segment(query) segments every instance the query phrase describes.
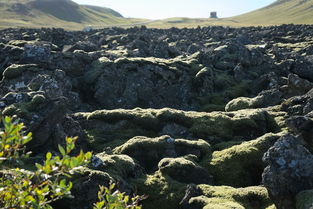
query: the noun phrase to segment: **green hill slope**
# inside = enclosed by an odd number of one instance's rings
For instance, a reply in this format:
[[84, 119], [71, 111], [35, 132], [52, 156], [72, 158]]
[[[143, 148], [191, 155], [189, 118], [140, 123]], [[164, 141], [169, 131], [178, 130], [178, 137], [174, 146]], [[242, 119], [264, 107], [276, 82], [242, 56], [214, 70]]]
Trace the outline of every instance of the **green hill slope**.
[[313, 0], [278, 0], [270, 5], [261, 9], [254, 11], [238, 16], [230, 18], [231, 19], [238, 23], [250, 24], [255, 25], [260, 25], [283, 24], [291, 24], [289, 23], [298, 24], [313, 24]]
[[141, 20], [127, 18], [123, 18], [122, 15], [115, 11], [107, 8], [92, 6], [79, 5], [70, 0], [0, 0], [0, 27], [4, 28], [9, 27], [62, 27], [68, 29], [81, 29], [87, 25], [91, 25], [95, 27], [104, 27], [112, 25], [116, 26], [117, 25], [132, 24]]

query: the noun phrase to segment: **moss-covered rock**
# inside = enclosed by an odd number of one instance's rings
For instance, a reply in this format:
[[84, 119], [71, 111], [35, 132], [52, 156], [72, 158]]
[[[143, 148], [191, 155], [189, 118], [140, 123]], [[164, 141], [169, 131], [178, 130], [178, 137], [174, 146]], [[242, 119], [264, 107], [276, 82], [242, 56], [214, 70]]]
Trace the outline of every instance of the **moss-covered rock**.
[[[279, 130], [272, 116], [264, 109], [244, 110], [226, 113], [224, 112], [215, 112], [207, 113], [203, 112], [183, 111], [168, 108], [160, 109], [145, 109], [137, 108], [130, 110], [123, 109], [109, 110], [100, 110], [90, 113], [77, 113], [73, 116], [82, 120], [87, 120], [88, 124], [98, 123], [115, 124], [122, 121], [126, 121], [130, 124], [141, 127], [141, 129], [149, 130], [154, 132], [156, 136], [163, 134], [172, 134], [162, 132], [163, 128], [164, 127], [169, 124], [176, 124], [186, 128], [186, 131], [170, 136], [177, 138], [201, 138], [213, 143], [230, 140], [243, 140], [255, 138], [269, 132], [274, 132]], [[88, 125], [86, 128], [90, 130], [92, 125]], [[98, 125], [97, 125], [97, 129], [105, 129]], [[113, 136], [114, 139], [118, 138]]]
[[232, 100], [228, 103], [227, 104], [225, 108], [225, 111], [235, 111], [244, 109], [253, 108], [256, 102], [257, 98], [239, 97], [237, 98]]
[[198, 196], [190, 199], [189, 204], [190, 204], [190, 208], [209, 209], [245, 209], [243, 206], [233, 200], [225, 199], [221, 198], [217, 198], [213, 197], [209, 198], [205, 196]]
[[15, 78], [19, 76], [25, 71], [29, 71], [36, 72], [40, 70], [36, 64], [22, 64], [24, 65], [16, 64], [12, 64], [4, 70], [3, 75], [4, 78], [9, 79]]
[[93, 160], [92, 166], [94, 169], [103, 171], [109, 173], [111, 176], [125, 178], [123, 179], [134, 178], [141, 176], [143, 173], [143, 169], [130, 157], [126, 155], [109, 155], [105, 153], [98, 153]]
[[168, 157], [174, 157], [186, 155], [191, 154], [196, 155], [200, 159], [209, 154], [210, 154], [210, 145], [202, 139], [196, 140], [174, 139], [169, 136], [165, 136], [154, 138], [150, 138], [141, 136], [137, 136], [129, 140], [122, 145], [114, 149], [114, 153], [121, 154], [125, 154], [130, 156], [138, 161], [140, 165], [141, 165], [149, 171], [156, 170], [158, 162], [162, 159]]
[[212, 184], [213, 180], [212, 176], [208, 173], [208, 171], [203, 168], [196, 163], [186, 157], [181, 157], [179, 158], [165, 158], [160, 161], [158, 165], [160, 171], [163, 175], [167, 175], [179, 182], [190, 184], [190, 183], [197, 184]]
[[32, 116], [31, 112], [35, 112], [37, 110], [43, 105], [45, 104], [46, 100], [45, 96], [41, 94], [37, 94], [33, 96], [30, 101], [21, 102], [19, 103], [15, 103], [6, 107], [2, 112], [2, 115], [7, 116], [11, 116], [16, 115], [22, 118], [29, 120], [31, 120]]
[[232, 187], [224, 186], [211, 186], [201, 184], [199, 187], [203, 194], [202, 196], [192, 197], [189, 201], [190, 208], [194, 208], [192, 206], [199, 206], [195, 208], [216, 209], [214, 208], [223, 209], [243, 209], [248, 208], [261, 209], [265, 209], [272, 205], [272, 203], [268, 195], [266, 188], [259, 186], [240, 188], [237, 189]]
[[139, 195], [145, 194], [149, 197], [142, 202], [143, 209], [180, 209], [180, 201], [184, 198], [185, 190], [187, 185], [176, 181], [167, 176], [163, 176], [160, 172], [157, 172], [153, 175], [146, 175], [145, 177], [133, 180], [132, 183], [136, 185], [137, 191]]
[[313, 190], [306, 190], [304, 191], [303, 191], [298, 194], [297, 193], [296, 200], [296, 209], [311, 209], [313, 206]]
[[214, 177], [217, 184], [222, 185], [228, 185], [238, 187], [257, 185], [261, 184], [261, 177], [263, 170], [266, 167], [262, 161], [263, 154], [270, 148], [281, 135], [282, 134], [275, 134], [269, 133], [257, 139], [237, 145], [231, 147], [220, 151], [215, 151], [212, 155], [212, 159], [209, 163], [208, 167], [209, 171]]
[[225, 111], [235, 111], [245, 109], [262, 108], [276, 105], [280, 103], [282, 99], [282, 92], [281, 92], [277, 90], [269, 90], [267, 91], [263, 91], [257, 96], [253, 98], [243, 97], [239, 97], [234, 99], [227, 103], [225, 107]]

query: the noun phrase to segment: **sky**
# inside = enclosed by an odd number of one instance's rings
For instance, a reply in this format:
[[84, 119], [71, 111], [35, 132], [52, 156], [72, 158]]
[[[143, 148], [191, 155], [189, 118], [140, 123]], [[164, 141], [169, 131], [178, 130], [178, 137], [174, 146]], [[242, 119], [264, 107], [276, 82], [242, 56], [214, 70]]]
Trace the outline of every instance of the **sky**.
[[254, 10], [265, 6], [275, 1], [276, 0], [73, 0], [80, 4], [85, 4], [101, 6], [108, 7], [117, 11], [125, 17], [143, 18], [150, 19], [160, 19], [174, 17], [206, 18], [209, 17], [210, 11], [216, 11], [219, 17], [228, 17], [233, 16]]

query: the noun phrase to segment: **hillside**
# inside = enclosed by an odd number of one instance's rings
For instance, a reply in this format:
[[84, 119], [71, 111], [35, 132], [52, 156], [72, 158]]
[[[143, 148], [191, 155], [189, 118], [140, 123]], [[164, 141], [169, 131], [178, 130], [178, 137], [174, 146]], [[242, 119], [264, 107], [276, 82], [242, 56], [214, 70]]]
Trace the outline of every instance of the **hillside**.
[[231, 18], [234, 21], [239, 24], [241, 23], [255, 25], [260, 25], [283, 24], [313, 24], [313, 0], [278, 0], [270, 5], [261, 9]]
[[104, 27], [110, 25], [116, 25], [131, 24], [140, 20], [123, 18], [121, 14], [111, 9], [93, 6], [79, 5], [70, 0], [12, 0], [0, 0], [0, 28], [13, 27], [62, 27], [68, 29], [81, 29], [87, 25], [92, 25], [96, 27]]

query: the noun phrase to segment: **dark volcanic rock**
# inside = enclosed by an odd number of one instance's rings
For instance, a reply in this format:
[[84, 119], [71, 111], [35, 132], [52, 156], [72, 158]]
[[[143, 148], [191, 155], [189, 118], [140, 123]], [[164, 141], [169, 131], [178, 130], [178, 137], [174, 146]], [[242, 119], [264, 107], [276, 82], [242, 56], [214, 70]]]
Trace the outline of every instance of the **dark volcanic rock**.
[[265, 169], [263, 175], [263, 182], [268, 190], [271, 197], [278, 209], [291, 209], [295, 208], [295, 195], [301, 191], [313, 188], [313, 156], [305, 146], [302, 139], [300, 137], [296, 137], [292, 135], [287, 135], [280, 138], [265, 154], [263, 159], [269, 165]]

